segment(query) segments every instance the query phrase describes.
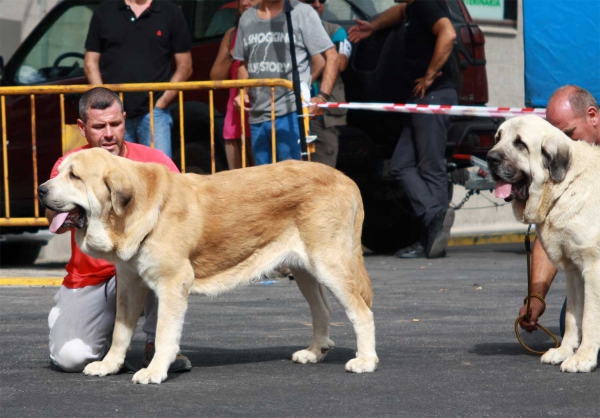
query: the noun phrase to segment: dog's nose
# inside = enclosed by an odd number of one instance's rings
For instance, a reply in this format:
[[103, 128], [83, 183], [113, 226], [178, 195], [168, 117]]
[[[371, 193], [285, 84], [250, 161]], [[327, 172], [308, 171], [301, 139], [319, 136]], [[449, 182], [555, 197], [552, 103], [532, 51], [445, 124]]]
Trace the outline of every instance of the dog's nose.
[[488, 152], [487, 157], [488, 166], [492, 166], [500, 164], [501, 160], [501, 154], [497, 151], [492, 151]]
[[48, 187], [43, 184], [38, 187], [38, 193], [39, 197], [44, 197], [49, 191]]

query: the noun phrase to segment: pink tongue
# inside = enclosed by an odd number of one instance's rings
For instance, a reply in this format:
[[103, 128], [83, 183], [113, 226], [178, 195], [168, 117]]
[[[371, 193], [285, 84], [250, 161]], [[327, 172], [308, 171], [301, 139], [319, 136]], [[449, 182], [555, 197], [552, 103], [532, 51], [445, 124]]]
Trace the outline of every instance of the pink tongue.
[[509, 197], [511, 193], [512, 185], [501, 180], [496, 181], [495, 195], [497, 198], [501, 198], [503, 199]]
[[63, 213], [58, 213], [54, 218], [49, 228], [50, 232], [55, 233], [61, 227], [68, 216], [69, 215], [68, 211]]

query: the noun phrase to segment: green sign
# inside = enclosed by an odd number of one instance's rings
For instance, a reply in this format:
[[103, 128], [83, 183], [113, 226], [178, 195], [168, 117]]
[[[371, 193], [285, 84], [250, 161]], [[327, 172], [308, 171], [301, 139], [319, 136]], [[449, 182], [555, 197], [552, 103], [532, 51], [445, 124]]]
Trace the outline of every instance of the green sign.
[[464, 2], [468, 5], [484, 6], [499, 7], [501, 6], [501, 0], [467, 0]]

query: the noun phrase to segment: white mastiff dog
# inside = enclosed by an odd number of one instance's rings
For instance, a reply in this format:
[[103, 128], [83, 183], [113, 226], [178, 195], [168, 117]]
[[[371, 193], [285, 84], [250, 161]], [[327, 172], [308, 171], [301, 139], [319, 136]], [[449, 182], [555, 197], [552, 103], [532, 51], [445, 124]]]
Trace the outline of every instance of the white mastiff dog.
[[488, 163], [496, 182], [496, 196], [512, 202], [514, 213], [517, 219], [523, 223], [536, 225], [536, 233], [552, 262], [559, 268], [565, 270], [567, 278], [567, 305], [564, 337], [559, 348], [547, 351], [541, 358], [542, 363], [561, 364], [562, 372], [591, 372], [596, 368], [600, 341], [600, 149], [583, 141], [573, 141], [558, 129], [537, 116], [524, 116], [511, 119], [501, 125], [496, 136], [497, 145], [488, 153]]

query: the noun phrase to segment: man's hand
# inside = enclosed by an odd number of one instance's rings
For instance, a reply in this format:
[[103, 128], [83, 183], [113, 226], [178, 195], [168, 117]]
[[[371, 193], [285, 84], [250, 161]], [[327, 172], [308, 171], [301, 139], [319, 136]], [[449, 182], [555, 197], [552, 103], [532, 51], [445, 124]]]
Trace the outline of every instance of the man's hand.
[[[184, 82], [189, 79], [193, 72], [191, 52], [187, 51], [188, 52], [178, 53], [174, 54], [176, 69], [169, 81], [171, 83]], [[165, 109], [173, 100], [177, 96], [178, 92], [174, 90], [168, 90], [155, 102], [155, 107], [162, 109]]]
[[352, 42], [358, 42], [372, 35], [373, 32], [386, 28], [387, 28], [406, 20], [406, 4], [398, 4], [389, 8], [376, 17], [373, 21], [369, 22], [356, 19], [356, 25], [349, 29], [348, 34], [348, 39]]
[[169, 104], [164, 98], [166, 97], [163, 95], [157, 100], [154, 107], [157, 108], [164, 110], [168, 105]]
[[[239, 94], [234, 98], [234, 101], [233, 103], [235, 108], [239, 111], [240, 111], [241, 107], [241, 98]], [[250, 103], [250, 98], [248, 94], [245, 94], [244, 97], [245, 107], [244, 105], [245, 111], [249, 111], [251, 110]]]
[[[537, 324], [538, 319], [541, 315], [543, 307], [541, 301], [536, 298], [530, 298], [530, 317], [528, 322], [525, 317], [519, 323], [522, 329], [523, 329], [530, 333], [538, 329]], [[527, 307], [526, 302], [520, 310], [519, 316], [524, 315], [526, 312]]]
[[316, 96], [311, 98], [311, 106], [308, 107], [310, 116], [311, 114], [311, 119], [314, 119], [318, 117], [323, 115], [325, 113], [325, 109], [317, 107], [316, 104], [319, 103], [326, 103], [326, 102], [323, 98], [319, 96]]
[[372, 35], [374, 29], [372, 23], [362, 20], [356, 19], [356, 25], [350, 28], [348, 32], [348, 39], [352, 42], [356, 43]]
[[433, 75], [427, 74], [423, 77], [415, 80], [415, 86], [413, 90], [414, 96], [418, 97], [423, 98], [427, 90], [432, 84], [436, 78], [440, 76], [442, 73], [441, 71]]

